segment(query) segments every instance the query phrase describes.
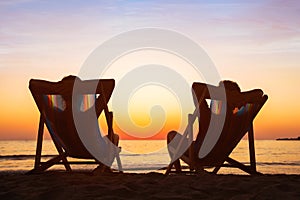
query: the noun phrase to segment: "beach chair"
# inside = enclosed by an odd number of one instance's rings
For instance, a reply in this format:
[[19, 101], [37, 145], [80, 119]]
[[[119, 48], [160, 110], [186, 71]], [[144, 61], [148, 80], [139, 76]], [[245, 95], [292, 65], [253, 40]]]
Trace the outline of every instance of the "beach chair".
[[[217, 174], [221, 167], [232, 167], [237, 168], [251, 175], [260, 174], [256, 169], [256, 163], [254, 141], [254, 135], [253, 122], [256, 116], [268, 98], [262, 91], [258, 89], [246, 92], [240, 92], [237, 98], [236, 93], [224, 90], [224, 88], [196, 82], [191, 85], [196, 108], [193, 114], [189, 114], [187, 127], [176, 147], [169, 147], [169, 152], [174, 156], [166, 170], [166, 174], [173, 173], [172, 168], [177, 165], [175, 172], [182, 172], [181, 169], [180, 160], [181, 160], [188, 164], [189, 171], [192, 172], [198, 169], [213, 168], [212, 173]], [[212, 130], [217, 123], [219, 118], [223, 115], [223, 125], [216, 137], [214, 145], [207, 154], [201, 153], [202, 147], [207, 148], [204, 137], [200, 140], [190, 142], [187, 150], [182, 155], [178, 155], [180, 145], [187, 144], [187, 140], [193, 140], [193, 124], [198, 117], [199, 123], [199, 130], [201, 125], [200, 121], [201, 111], [199, 107], [202, 101], [206, 101], [209, 100], [211, 104], [214, 102], [219, 105], [217, 112], [212, 112], [211, 116], [218, 120], [211, 121]], [[230, 157], [230, 155], [234, 149], [246, 134], [248, 135], [249, 155], [250, 163], [242, 163]], [[251, 98], [253, 92], [261, 94], [255, 98]], [[235, 112], [232, 110], [237, 106], [241, 106], [240, 110]], [[205, 138], [214, 132], [207, 131]]]
[[[103, 149], [107, 151], [109, 155], [104, 155], [108, 160], [110, 165], [116, 157], [119, 171], [122, 171], [121, 161], [119, 156], [120, 148], [117, 147], [118, 139], [114, 133], [112, 128], [113, 114], [108, 109], [107, 104], [110, 98], [116, 82], [112, 79], [90, 80], [81, 81], [80, 79], [74, 76], [68, 76], [57, 82], [51, 82], [43, 80], [30, 79], [29, 88], [40, 113], [34, 168], [27, 173], [29, 174], [42, 172], [54, 165], [63, 164], [67, 171], [72, 171], [70, 165], [77, 164], [95, 164], [104, 166], [105, 163], [93, 156], [84, 144], [80, 136], [78, 131], [86, 131], [86, 135], [96, 130], [95, 134], [99, 134], [106, 145]], [[45, 124], [58, 153], [58, 155], [53, 157], [46, 161], [41, 161], [44, 129]], [[98, 118], [104, 110], [108, 131], [107, 138], [101, 136], [98, 124]], [[75, 158], [74, 161], [68, 161], [68, 157]], [[76, 125], [76, 121], [81, 120], [83, 124], [79, 121]], [[110, 142], [105, 141], [108, 138]], [[94, 144], [95, 146], [102, 144]], [[82, 126], [78, 127], [78, 124]]]

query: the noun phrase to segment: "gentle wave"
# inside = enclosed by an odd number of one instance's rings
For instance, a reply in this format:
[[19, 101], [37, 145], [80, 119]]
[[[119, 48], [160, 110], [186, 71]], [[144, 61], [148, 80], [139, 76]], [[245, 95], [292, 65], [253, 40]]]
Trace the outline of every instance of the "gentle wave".
[[[0, 160], [25, 160], [34, 159], [35, 157], [35, 155], [0, 155]], [[296, 162], [256, 162], [256, 165], [261, 165], [259, 166], [266, 165], [272, 166], [277, 165], [294, 166], [300, 166], [300, 162], [294, 161]], [[123, 156], [126, 157], [133, 157], [144, 156], [148, 156], [144, 154], [122, 154], [121, 157]], [[40, 157], [44, 158], [48, 158], [53, 157], [58, 155], [43, 155]], [[146, 167], [148, 168], [138, 168], [135, 170], [140, 170], [138, 169], [144, 170], [149, 169], [149, 170], [153, 169], [150, 167], [151, 168]], [[246, 162], [241, 162], [244, 164], [249, 164]]]
[[285, 163], [281, 162], [256, 162], [257, 165], [279, 165], [294, 166], [300, 166], [300, 162], [283, 162]]
[[122, 153], [120, 154], [121, 156], [132, 157], [147, 156], [155, 156], [153, 155], [158, 156], [165, 156], [166, 154], [153, 153], [145, 154], [132, 154]]
[[125, 171], [143, 171], [158, 170], [164, 170], [167, 168], [164, 166], [150, 166], [148, 167], [129, 167], [131, 168], [123, 167], [124, 172]]
[[[34, 160], [35, 156], [36, 155], [24, 155], [20, 154], [22, 155], [0, 155], [0, 160], [24, 160], [33, 158]], [[145, 157], [147, 156], [160, 155], [156, 153], [153, 154], [121, 154], [121, 156], [128, 157], [136, 157], [143, 156]], [[58, 155], [41, 155], [42, 158], [45, 158], [57, 156]]]
[[[21, 160], [34, 159], [35, 157], [35, 155], [0, 155], [0, 160]], [[49, 157], [53, 157], [56, 155], [42, 155], [41, 157], [45, 158]]]

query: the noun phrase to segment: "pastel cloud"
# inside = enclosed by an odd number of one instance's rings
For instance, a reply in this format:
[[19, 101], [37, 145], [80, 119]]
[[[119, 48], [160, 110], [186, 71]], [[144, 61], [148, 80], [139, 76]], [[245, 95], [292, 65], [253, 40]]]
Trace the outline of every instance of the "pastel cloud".
[[[266, 113], [267, 117], [277, 116], [275, 121], [280, 122], [279, 116], [286, 116], [290, 113], [299, 113], [299, 107], [294, 108], [283, 96], [299, 97], [298, 86], [300, 39], [300, 2], [289, 0], [252, 0], [240, 1], [236, 0], [224, 1], [219, 0], [185, 1], [133, 1], [83, 1], [75, 0], [71, 1], [45, 0], [2, 0], [0, 4], [0, 74], [1, 82], [0, 93], [5, 93], [7, 106], [5, 115], [10, 115], [10, 121], [4, 120], [10, 127], [14, 120], [14, 116], [18, 116], [18, 121], [22, 121], [24, 113], [29, 114], [33, 108], [31, 100], [27, 87], [29, 79], [33, 77], [57, 80], [70, 73], [77, 74], [81, 64], [92, 50], [104, 41], [121, 32], [142, 27], [159, 27], [175, 30], [187, 35], [205, 48], [216, 64], [223, 78], [233, 79], [239, 82], [243, 88], [262, 87], [271, 97], [267, 104]], [[25, 100], [26, 104], [20, 104], [16, 99], [14, 103], [22, 105], [23, 111], [13, 108], [15, 105], [9, 105], [9, 99], [13, 98], [16, 92]], [[287, 122], [281, 122], [282, 129], [292, 127], [294, 135], [297, 128], [296, 122]], [[258, 124], [271, 133], [271, 124], [262, 124], [266, 120], [261, 119]], [[11, 84], [11, 79], [7, 77], [19, 80]], [[11, 90], [2, 87], [10, 84]], [[5, 116], [1, 115], [0, 119], [2, 123]], [[37, 112], [32, 118], [37, 119]], [[280, 109], [285, 105], [289, 105], [284, 109]], [[4, 131], [0, 131], [0, 138]], [[12, 109], [12, 114], [7, 113]], [[255, 74], [254, 78], [251, 74]]]

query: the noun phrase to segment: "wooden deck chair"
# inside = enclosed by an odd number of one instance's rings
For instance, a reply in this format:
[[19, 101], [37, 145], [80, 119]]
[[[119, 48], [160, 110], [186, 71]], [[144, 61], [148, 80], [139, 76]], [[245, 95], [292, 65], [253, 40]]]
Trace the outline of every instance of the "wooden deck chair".
[[[43, 80], [30, 80], [29, 87], [40, 113], [40, 118], [38, 131], [36, 151], [34, 168], [27, 173], [38, 173], [46, 170], [52, 166], [58, 164], [63, 164], [67, 171], [72, 171], [70, 165], [71, 164], [100, 164], [104, 166], [102, 160], [97, 160], [90, 152], [83, 143], [78, 134], [78, 127], [76, 127], [74, 116], [86, 117], [89, 116], [94, 115], [95, 122], [90, 123], [98, 126], [95, 129], [99, 130], [98, 123], [98, 118], [103, 110], [104, 112], [108, 128], [108, 134], [107, 136], [112, 143], [117, 145], [118, 139], [113, 131], [112, 125], [113, 117], [112, 112], [109, 112], [107, 105], [115, 85], [115, 81], [113, 79], [91, 80], [82, 81], [78, 78], [74, 76], [68, 76], [57, 82], [51, 82]], [[46, 125], [58, 153], [58, 155], [45, 162], [41, 162], [41, 156], [43, 143], [44, 125]], [[116, 157], [119, 171], [122, 171], [122, 167], [119, 155], [120, 149], [115, 146], [117, 148], [111, 148], [108, 152], [113, 154], [111, 164]], [[83, 159], [86, 161], [68, 161], [67, 157], [79, 158], [79, 160]], [[89, 126], [86, 131], [91, 131]]]
[[[188, 164], [190, 172], [198, 169], [213, 168], [212, 173], [216, 174], [221, 167], [235, 167], [251, 175], [260, 174], [256, 169], [256, 164], [254, 142], [254, 137], [253, 122], [256, 116], [268, 98], [268, 96], [264, 95], [262, 91], [257, 89], [251, 91], [239, 93], [238, 98], [235, 92], [226, 91], [225, 94], [227, 103], [225, 103], [227, 111], [225, 113], [224, 125], [215, 144], [209, 152], [204, 156], [200, 156], [200, 152], [204, 141], [196, 141], [192, 142], [187, 151], [176, 160], [170, 163], [166, 170], [166, 174], [169, 174], [176, 163], [180, 166], [180, 160], [182, 160]], [[219, 105], [225, 100], [222, 96], [222, 88], [201, 83], [193, 83], [192, 90], [196, 107], [194, 114], [189, 114], [187, 127], [181, 138], [179, 144], [186, 140], [193, 138], [193, 125], [196, 119], [202, 115], [199, 106], [202, 101], [210, 100], [211, 102], [218, 101]], [[248, 133], [249, 152], [250, 164], [244, 164], [230, 157], [231, 153], [241, 140]], [[254, 91], [258, 91], [261, 95], [253, 99], [251, 93]], [[240, 110], [235, 113], [232, 108], [237, 106], [242, 106]], [[174, 154], [178, 153], [179, 145], [174, 149]], [[201, 142], [198, 148], [194, 147], [197, 146], [196, 142]], [[176, 172], [181, 172], [181, 169], [176, 169]], [[199, 130], [201, 125], [200, 120], [199, 121]], [[215, 124], [211, 124], [213, 128]], [[214, 93], [214, 96], [209, 94]], [[223, 112], [220, 110], [219, 114]]]

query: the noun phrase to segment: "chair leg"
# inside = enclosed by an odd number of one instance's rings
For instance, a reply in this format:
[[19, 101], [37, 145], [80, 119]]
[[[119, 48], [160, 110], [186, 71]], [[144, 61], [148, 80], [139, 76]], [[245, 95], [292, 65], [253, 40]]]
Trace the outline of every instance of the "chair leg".
[[252, 123], [248, 132], [248, 138], [250, 159], [250, 165], [253, 172], [256, 172], [256, 162], [255, 153], [254, 140], [254, 136], [253, 125]]
[[225, 160], [234, 167], [238, 168], [247, 173], [253, 175], [259, 175], [262, 174], [256, 171], [253, 171], [252, 167], [251, 166], [247, 166], [229, 157]]
[[60, 155], [58, 155], [51, 159], [46, 162], [45, 162], [38, 166], [26, 173], [27, 174], [33, 174], [40, 173], [44, 171], [62, 160], [62, 156]]
[[[60, 156], [66, 170], [66, 171], [71, 172], [72, 170], [69, 163], [68, 162], [67, 157], [66, 159], [66, 155], [63, 151], [61, 146], [60, 148], [59, 144], [58, 146], [56, 142], [54, 142], [57, 150], [59, 154], [59, 156]], [[53, 141], [55, 141], [54, 139]]]
[[213, 173], [213, 174], [217, 174], [221, 167], [222, 166], [218, 166], [214, 168]]
[[173, 168], [174, 163], [170, 163], [167, 168], [165, 174], [168, 175], [172, 170], [172, 166]]
[[119, 153], [120, 153], [121, 149], [119, 146], [119, 150], [120, 151], [116, 152], [116, 159], [118, 167], [119, 172], [123, 172], [121, 161]]
[[62, 161], [65, 167], [66, 171], [71, 172], [72, 170], [68, 161], [65, 155], [62, 155]]
[[175, 162], [174, 160], [174, 164], [176, 171], [177, 172], [181, 172], [181, 166], [180, 161], [178, 158]]
[[66, 159], [66, 154], [63, 150], [63, 149], [52, 135], [53, 134], [50, 134], [53, 142], [58, 152], [65, 167], [66, 171], [70, 172], [72, 171], [69, 163], [68, 162], [67, 157]]
[[167, 168], [165, 174], [168, 175], [171, 171], [174, 164], [175, 163], [170, 163]]
[[41, 113], [40, 117], [38, 133], [37, 142], [36, 150], [35, 161], [34, 168], [38, 168], [40, 164], [41, 158], [42, 146], [43, 140], [44, 124], [44, 120], [42, 116], [42, 115]]
[[182, 171], [181, 168], [180, 160], [178, 158], [177, 160], [169, 164], [166, 170], [165, 174], [168, 175], [172, 170], [173, 165], [175, 167], [175, 171], [176, 173], [180, 173]]
[[42, 144], [43, 142], [44, 124], [45, 122], [43, 117], [41, 113], [40, 118], [39, 125], [37, 142], [35, 160], [34, 169], [33, 169], [26, 173], [28, 174], [37, 173], [44, 171], [62, 160], [63, 163], [67, 171], [71, 171], [70, 165], [69, 164], [66, 158], [66, 156], [62, 149], [57, 143], [53, 137], [52, 138], [52, 139], [59, 154], [59, 155], [45, 162], [41, 163]]

